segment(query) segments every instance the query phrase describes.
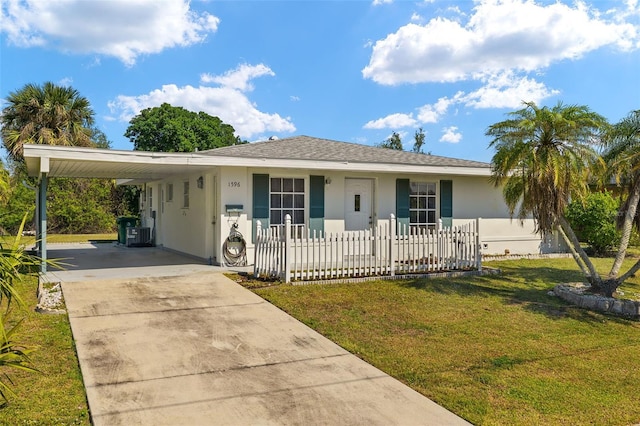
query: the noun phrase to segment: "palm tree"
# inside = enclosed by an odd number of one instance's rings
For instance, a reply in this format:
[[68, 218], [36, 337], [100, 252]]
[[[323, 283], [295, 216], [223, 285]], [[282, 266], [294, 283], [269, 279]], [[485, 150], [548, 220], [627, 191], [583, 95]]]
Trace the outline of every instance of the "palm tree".
[[640, 268], [640, 261], [618, 279], [618, 275], [625, 257], [633, 225], [640, 229], [640, 221], [636, 213], [640, 197], [640, 110], [634, 110], [618, 123], [612, 126], [607, 134], [605, 139], [607, 146], [604, 156], [610, 171], [615, 175], [617, 180], [623, 179], [628, 185], [628, 196], [620, 208], [618, 219], [618, 225], [622, 231], [621, 242], [608, 278], [609, 284], [612, 288], [611, 293], [615, 291], [617, 287]]
[[607, 123], [605, 118], [584, 106], [558, 104], [553, 107], [538, 107], [534, 102], [524, 102], [525, 108], [508, 114], [513, 118], [489, 126], [486, 134], [494, 139], [489, 144], [497, 150], [492, 159], [492, 182], [497, 186], [502, 186], [504, 198], [512, 216], [518, 208], [518, 218], [522, 219], [531, 216], [536, 220], [536, 232], [545, 235], [557, 230], [563, 236], [577, 263], [594, 288], [601, 288], [602, 281], [593, 264], [580, 245], [579, 241], [564, 215], [566, 207], [571, 199], [582, 199], [588, 191], [588, 180], [595, 167], [603, 163], [595, 148]]
[[7, 202], [10, 196], [11, 190], [10, 181], [10, 177], [9, 173], [6, 169], [1, 159], [0, 160], [0, 206]]
[[3, 142], [12, 159], [22, 160], [23, 144], [27, 143], [38, 144], [88, 146], [92, 146], [90, 128], [93, 123], [93, 112], [87, 99], [81, 96], [78, 91], [70, 87], [57, 86], [49, 81], [42, 85], [28, 84], [19, 90], [10, 93], [6, 100], [7, 106], [3, 109], [1, 118]]

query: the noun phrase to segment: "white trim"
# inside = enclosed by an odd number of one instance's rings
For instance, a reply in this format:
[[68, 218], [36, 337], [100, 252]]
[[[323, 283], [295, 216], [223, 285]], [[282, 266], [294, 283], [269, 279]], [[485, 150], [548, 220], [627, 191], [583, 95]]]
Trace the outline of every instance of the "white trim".
[[106, 177], [126, 179], [147, 180], [160, 179], [185, 172], [185, 166], [192, 171], [206, 170], [216, 166], [257, 167], [292, 169], [390, 173], [417, 173], [421, 174], [471, 176], [490, 176], [492, 170], [487, 167], [461, 167], [362, 162], [252, 158], [242, 157], [205, 155], [196, 153], [169, 153], [134, 151], [126, 151], [24, 144], [24, 156], [30, 175], [37, 175], [41, 161], [48, 157], [50, 164], [50, 177]]

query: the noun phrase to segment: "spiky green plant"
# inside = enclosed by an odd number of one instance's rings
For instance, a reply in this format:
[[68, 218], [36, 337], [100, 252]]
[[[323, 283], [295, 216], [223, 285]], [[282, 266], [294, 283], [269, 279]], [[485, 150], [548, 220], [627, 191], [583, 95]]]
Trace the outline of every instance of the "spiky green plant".
[[[8, 247], [0, 247], [0, 306], [4, 311], [0, 316], [0, 398], [7, 402], [8, 396], [16, 394], [9, 388], [13, 383], [6, 369], [19, 369], [34, 372], [39, 371], [32, 366], [29, 355], [33, 351], [21, 345], [15, 340], [16, 333], [23, 320], [19, 320], [8, 329], [8, 318], [15, 303], [19, 309], [24, 309], [24, 304], [15, 286], [24, 279], [25, 274], [36, 270], [40, 265], [41, 259], [26, 252], [21, 241], [22, 232], [28, 215], [25, 214], [16, 237]], [[56, 265], [55, 261], [48, 264]]]

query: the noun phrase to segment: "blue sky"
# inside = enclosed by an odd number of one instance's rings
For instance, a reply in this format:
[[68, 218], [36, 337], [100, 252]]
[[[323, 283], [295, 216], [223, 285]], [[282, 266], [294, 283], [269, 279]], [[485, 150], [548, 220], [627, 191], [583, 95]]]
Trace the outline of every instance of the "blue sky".
[[534, 101], [539, 105], [582, 104], [616, 122], [640, 105], [640, 0], [542, 1], [509, 0], [455, 1], [302, 1], [68, 0], [1, 0], [1, 52], [0, 99], [27, 84], [49, 81], [72, 86], [91, 101], [98, 127], [106, 134], [115, 149], [132, 149], [132, 144], [123, 136], [130, 118], [142, 109], [166, 103], [212, 114], [235, 127], [238, 136], [250, 141], [301, 134], [370, 145], [378, 144], [395, 131], [400, 134], [407, 150], [412, 148], [414, 131], [422, 127], [426, 135], [425, 151], [444, 156], [489, 161], [493, 153], [484, 134], [488, 126], [506, 118], [506, 113], [521, 108], [521, 101]]

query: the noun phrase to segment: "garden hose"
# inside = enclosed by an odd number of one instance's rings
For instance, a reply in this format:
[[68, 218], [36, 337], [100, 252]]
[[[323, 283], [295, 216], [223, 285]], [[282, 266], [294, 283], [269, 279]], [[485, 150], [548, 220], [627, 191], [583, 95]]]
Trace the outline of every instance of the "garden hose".
[[246, 242], [242, 234], [237, 229], [239, 224], [234, 223], [230, 232], [223, 245], [223, 254], [226, 266], [246, 266]]

